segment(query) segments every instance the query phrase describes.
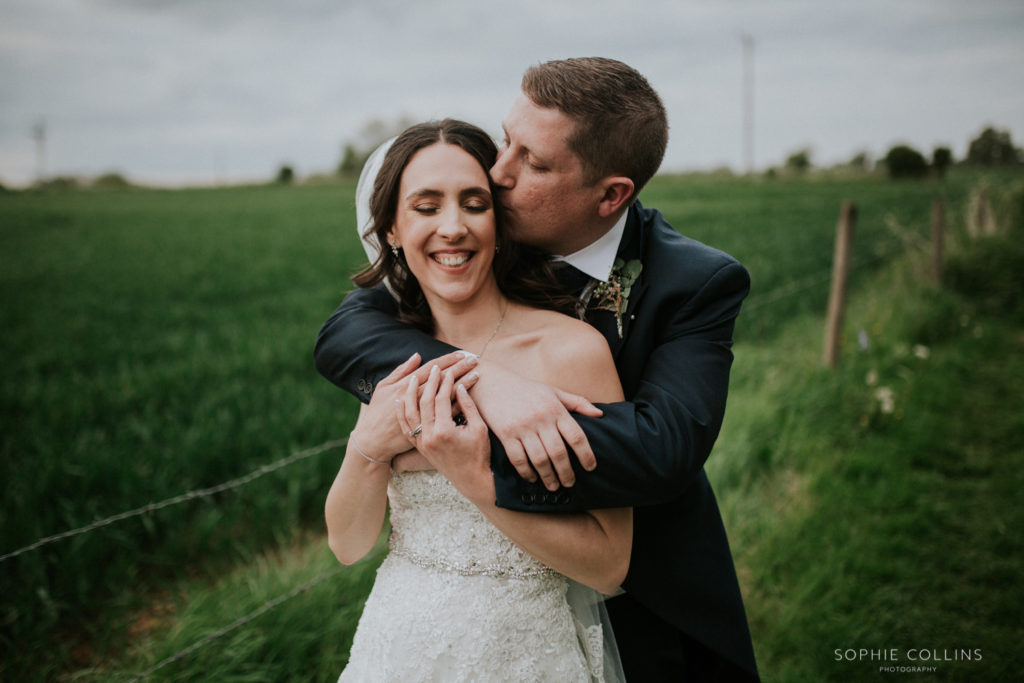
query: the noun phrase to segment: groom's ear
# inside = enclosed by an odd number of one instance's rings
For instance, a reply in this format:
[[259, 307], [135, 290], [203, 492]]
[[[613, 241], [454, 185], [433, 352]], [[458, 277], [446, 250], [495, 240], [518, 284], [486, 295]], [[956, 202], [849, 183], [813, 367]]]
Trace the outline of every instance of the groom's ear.
[[614, 215], [627, 206], [634, 189], [634, 183], [630, 178], [623, 176], [609, 176], [598, 182], [603, 191], [598, 208], [599, 216], [604, 218]]

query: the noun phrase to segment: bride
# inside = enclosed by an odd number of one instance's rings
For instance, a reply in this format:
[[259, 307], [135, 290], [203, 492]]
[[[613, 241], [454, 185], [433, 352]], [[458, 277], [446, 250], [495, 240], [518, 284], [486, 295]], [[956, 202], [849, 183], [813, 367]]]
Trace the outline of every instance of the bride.
[[609, 626], [598, 618], [601, 594], [615, 593], [627, 573], [632, 540], [632, 509], [614, 509], [562, 514], [530, 514], [496, 507], [488, 430], [468, 392], [474, 374], [462, 375], [482, 356], [525, 376], [598, 402], [622, 401], [622, 392], [605, 339], [589, 325], [551, 309], [562, 304], [549, 265], [540, 254], [526, 253], [505, 234], [488, 173], [496, 158], [495, 144], [482, 130], [457, 120], [415, 125], [399, 136], [387, 152], [373, 187], [371, 229], [384, 248], [373, 264], [353, 279], [362, 288], [386, 282], [396, 296], [400, 318], [467, 352], [465, 360], [445, 370], [435, 363], [427, 376], [415, 355], [380, 382], [360, 414], [325, 507], [330, 547], [342, 564], [360, 560], [376, 544], [390, 503], [391, 546], [365, 607], [341, 681], [609, 681], [622, 679]]

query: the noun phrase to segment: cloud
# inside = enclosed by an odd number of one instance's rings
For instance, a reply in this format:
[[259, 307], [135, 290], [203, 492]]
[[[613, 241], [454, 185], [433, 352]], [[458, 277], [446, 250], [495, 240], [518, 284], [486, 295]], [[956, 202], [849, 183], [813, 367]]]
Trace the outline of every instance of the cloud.
[[329, 170], [338, 162], [342, 145], [373, 118], [459, 116], [496, 133], [526, 66], [546, 59], [598, 54], [619, 58], [643, 71], [662, 95], [671, 115], [672, 135], [665, 168], [738, 166], [741, 159], [741, 31], [755, 35], [757, 162], [780, 163], [795, 147], [814, 146], [817, 160], [840, 160], [865, 147], [881, 154], [887, 144], [902, 136], [926, 150], [939, 141], [961, 149], [985, 121], [1024, 132], [1024, 111], [1015, 70], [1024, 59], [1024, 8], [1013, 2], [933, 0], [820, 3], [792, 0], [771, 3], [635, 0], [627, 5], [609, 0], [574, 3], [525, 0], [515, 5], [459, 0], [439, 4], [400, 0], [310, 0], [296, 4], [267, 0], [6, 0], [0, 7], [0, 180], [27, 183], [35, 174], [30, 127], [42, 115], [48, 123], [47, 171], [94, 174], [114, 167], [134, 177], [161, 182], [212, 181], [216, 177], [267, 177], [285, 160], [302, 172]]

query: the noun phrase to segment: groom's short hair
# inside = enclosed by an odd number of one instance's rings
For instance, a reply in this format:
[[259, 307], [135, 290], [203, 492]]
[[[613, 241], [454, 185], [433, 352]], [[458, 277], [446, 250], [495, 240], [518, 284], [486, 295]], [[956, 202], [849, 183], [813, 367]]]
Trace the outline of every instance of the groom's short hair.
[[623, 175], [633, 180], [635, 187], [631, 202], [661, 165], [668, 139], [668, 125], [665, 109], [657, 93], [640, 73], [624, 63], [608, 58], [590, 57], [551, 61], [530, 67], [523, 76], [521, 87], [524, 94], [537, 106], [560, 110], [575, 121], [576, 129], [568, 142], [570, 148], [582, 162], [587, 183], [593, 183], [608, 175]]

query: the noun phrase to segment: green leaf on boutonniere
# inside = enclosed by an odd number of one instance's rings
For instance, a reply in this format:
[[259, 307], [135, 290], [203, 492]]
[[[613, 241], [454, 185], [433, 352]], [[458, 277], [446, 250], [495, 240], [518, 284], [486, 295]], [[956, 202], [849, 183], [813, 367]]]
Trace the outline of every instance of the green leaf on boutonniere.
[[599, 310], [608, 310], [615, 314], [619, 339], [623, 337], [622, 319], [628, 304], [628, 298], [632, 287], [642, 270], [642, 263], [635, 259], [625, 262], [621, 258], [617, 258], [614, 263], [608, 280], [597, 285], [592, 293], [595, 301], [594, 307]]

